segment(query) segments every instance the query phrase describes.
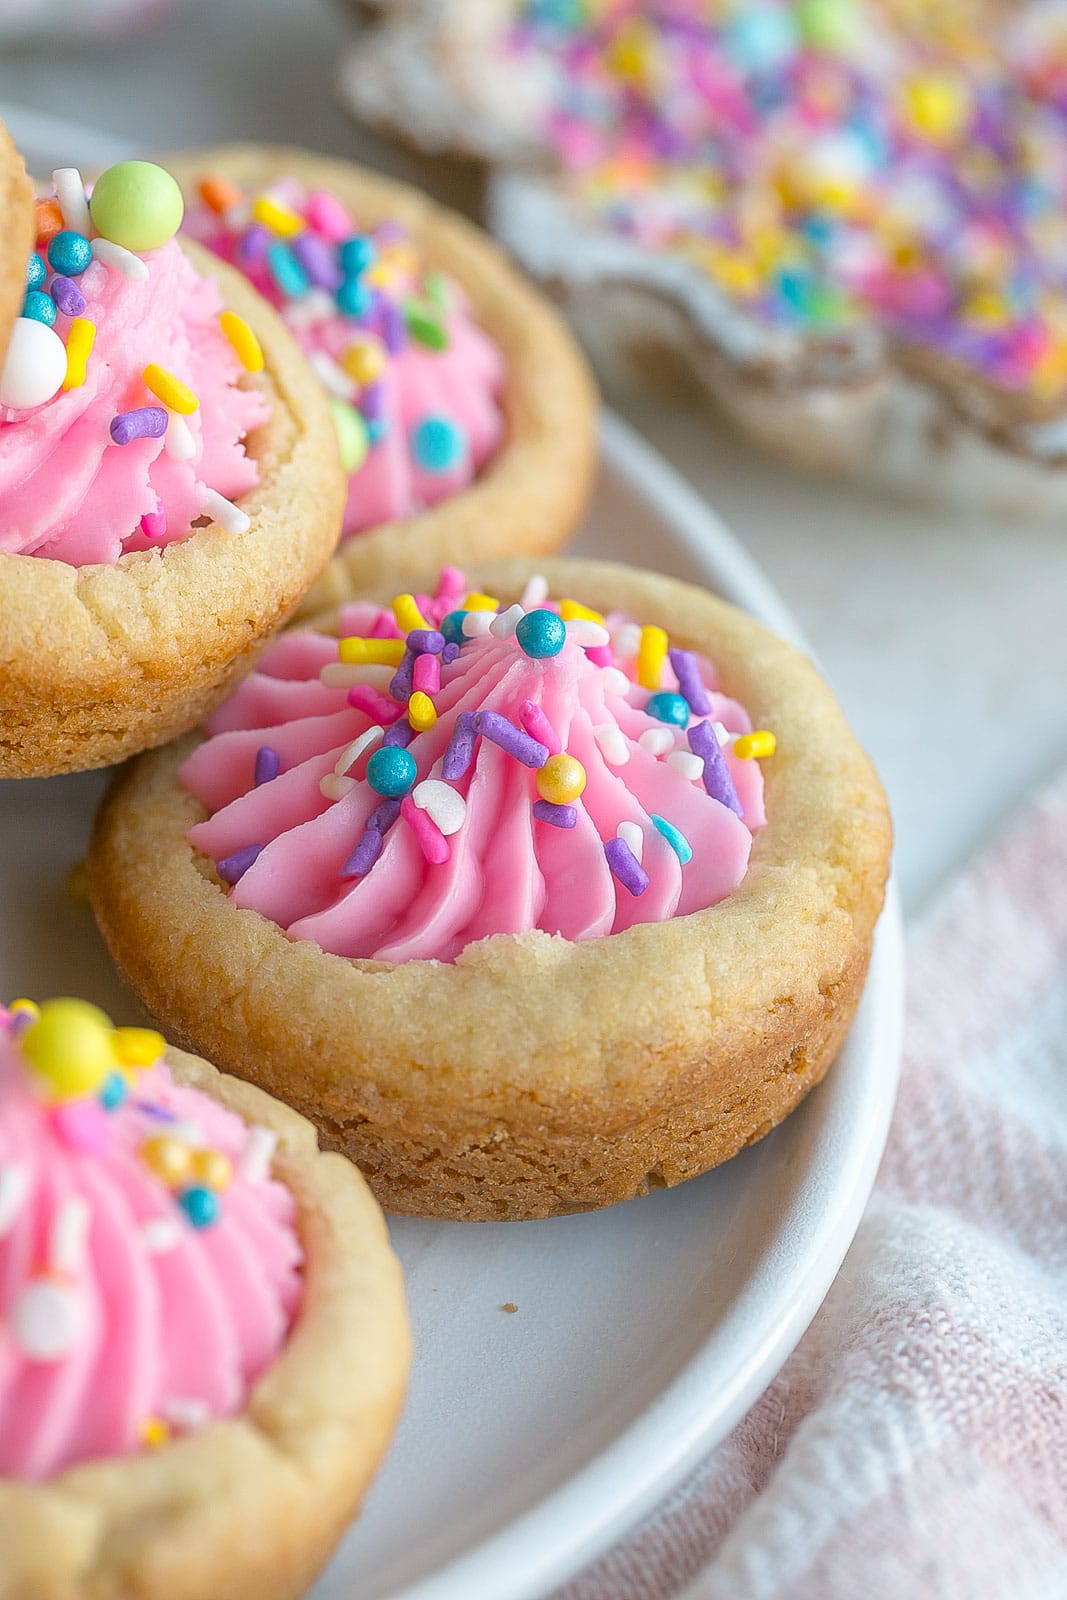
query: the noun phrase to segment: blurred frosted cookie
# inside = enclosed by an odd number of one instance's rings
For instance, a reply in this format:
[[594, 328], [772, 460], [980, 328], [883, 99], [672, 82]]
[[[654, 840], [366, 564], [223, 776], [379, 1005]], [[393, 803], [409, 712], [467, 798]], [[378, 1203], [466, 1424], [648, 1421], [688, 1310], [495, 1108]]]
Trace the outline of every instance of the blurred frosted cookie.
[[317, 578], [338, 540], [344, 485], [333, 426], [318, 382], [275, 312], [236, 272], [175, 237], [182, 218], [182, 193], [169, 173], [148, 162], [126, 162], [103, 173], [89, 194], [75, 168], [59, 169], [37, 202], [27, 185], [11, 195], [3, 246], [9, 317], [0, 383], [0, 776], [39, 776], [103, 765], [184, 731], [216, 704]]
[[653, 4], [485, 0], [481, 5], [387, 6], [342, 69], [341, 93], [358, 114], [431, 149], [461, 149], [502, 167], [490, 189], [492, 227], [531, 272], [562, 292], [591, 348], [606, 361], [644, 361], [653, 349], [681, 357], [723, 411], [764, 444], [800, 463], [926, 494], [1034, 514], [1067, 506], [1067, 171], [1061, 157], [1067, 130], [1067, 29], [1061, 5], [950, 0], [934, 8], [909, 0], [726, 0], [712, 8], [665, 0]]
[[475, 227], [410, 188], [345, 162], [292, 149], [248, 146], [201, 152], [174, 159], [188, 196], [187, 228], [241, 271], [279, 309], [328, 391], [349, 482], [342, 543], [331, 567], [304, 606], [304, 612], [344, 599], [370, 581], [397, 581], [434, 563], [555, 550], [569, 540], [586, 505], [595, 461], [595, 395], [581, 356], [557, 314]]
[[288, 1108], [139, 1028], [113, 1028], [103, 1012], [80, 1000], [60, 999], [0, 1008], [0, 1539], [1, 1600], [88, 1600], [137, 1594], [145, 1600], [295, 1600], [323, 1564], [358, 1506], [392, 1431], [407, 1380], [408, 1336], [401, 1278], [379, 1211], [358, 1173], [339, 1156], [319, 1153], [313, 1129]]
[[827, 1071], [859, 1002], [888, 867], [890, 834], [883, 793], [829, 691], [805, 658], [712, 594], [646, 572], [562, 559], [539, 572], [527, 562], [443, 573], [432, 592], [355, 603], [279, 639], [202, 733], [131, 765], [116, 781], [98, 819], [89, 861], [90, 899], [115, 959], [148, 1004], [177, 1034], [310, 1115], [326, 1142], [356, 1158], [385, 1206], [412, 1214], [474, 1219], [544, 1216], [612, 1203], [701, 1173], [771, 1130]]

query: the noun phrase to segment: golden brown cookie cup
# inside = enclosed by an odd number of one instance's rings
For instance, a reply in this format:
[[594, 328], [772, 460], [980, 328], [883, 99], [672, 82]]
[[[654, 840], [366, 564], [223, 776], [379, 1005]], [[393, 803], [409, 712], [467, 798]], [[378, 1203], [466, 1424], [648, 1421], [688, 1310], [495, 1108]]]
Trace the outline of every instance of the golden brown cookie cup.
[[[296, 1105], [317, 1123], [324, 1141], [356, 1158], [385, 1207], [421, 1216], [517, 1220], [602, 1206], [700, 1174], [766, 1133], [818, 1082], [838, 1050], [861, 994], [888, 869], [891, 831], [883, 791], [828, 688], [806, 659], [725, 601], [674, 580], [601, 562], [553, 561], [541, 565], [554, 591], [667, 628], [673, 643], [704, 652], [716, 663], [722, 687], [778, 736], [777, 753], [764, 763], [768, 825], [756, 834], [748, 874], [733, 895], [709, 910], [578, 944], [540, 932], [487, 938], [467, 947], [453, 965], [420, 960], [396, 965], [332, 956], [229, 902], [210, 862], [195, 853], [184, 836], [204, 811], [176, 780], [193, 739], [131, 765], [117, 780], [99, 815], [89, 858], [90, 896], [104, 936], [130, 982], [172, 1030]], [[475, 568], [467, 577], [504, 600], [517, 598], [534, 566], [526, 562]]]
[[35, 221], [34, 194], [21, 156], [15, 147], [5, 126], [0, 122], [0, 218], [4, 219], [0, 232], [0, 366], [2, 368], [12, 323], [21, 313], [26, 293], [26, 265], [35, 243]]
[[171, 1050], [167, 1058], [178, 1079], [212, 1095], [247, 1121], [269, 1126], [280, 1138], [273, 1171], [297, 1200], [297, 1224], [306, 1257], [303, 1303], [284, 1351], [253, 1388], [244, 1412], [146, 1454], [80, 1465], [43, 1484], [0, 1480], [0, 1600], [264, 1600], [295, 1600], [323, 1565], [359, 1504], [390, 1437], [403, 1397], [410, 1350], [401, 1276], [378, 1209], [359, 1173], [337, 1155], [320, 1153], [310, 1124], [250, 1085], [222, 1075], [205, 1062]]
[[466, 564], [502, 556], [549, 554], [567, 543], [583, 515], [591, 491], [596, 461], [596, 393], [585, 361], [558, 313], [513, 267], [498, 246], [469, 222], [412, 188], [355, 165], [292, 148], [275, 146], [231, 146], [164, 157], [192, 200], [199, 177], [215, 172], [254, 192], [285, 175], [337, 195], [362, 227], [372, 228], [387, 220], [403, 223], [425, 264], [456, 279], [468, 298], [473, 317], [502, 352], [506, 373], [502, 400], [507, 432], [497, 453], [471, 485], [432, 509], [345, 538], [326, 572], [299, 610], [300, 617], [337, 604], [379, 582], [401, 584], [444, 563]]
[[116, 563], [78, 566], [35, 556], [0, 553], [0, 777], [42, 776], [100, 766], [168, 740], [201, 720], [249, 667], [262, 643], [283, 624], [327, 562], [337, 541], [346, 490], [333, 425], [321, 386], [272, 308], [236, 272], [193, 244], [184, 246], [200, 272], [217, 276], [225, 304], [239, 313], [258, 335], [266, 359], [263, 374], [242, 380], [261, 388], [271, 403], [270, 419], [248, 439], [247, 448], [260, 467], [260, 483], [239, 501], [252, 523], [244, 534], [230, 534], [214, 523], [160, 549], [123, 555]]

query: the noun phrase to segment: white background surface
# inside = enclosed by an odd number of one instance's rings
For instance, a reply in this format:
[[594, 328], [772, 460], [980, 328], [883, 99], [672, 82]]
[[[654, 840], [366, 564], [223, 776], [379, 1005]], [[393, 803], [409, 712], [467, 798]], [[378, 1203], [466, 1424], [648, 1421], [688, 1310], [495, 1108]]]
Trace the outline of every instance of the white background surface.
[[[719, 428], [701, 409], [615, 393], [611, 399], [720, 511], [786, 597], [812, 641], [888, 786], [898, 831], [897, 862], [906, 911], [915, 911], [1023, 795], [1067, 754], [1067, 528], [1009, 526], [892, 504], [857, 491], [819, 483], [768, 462]], [[162, 148], [236, 138], [285, 139], [374, 162], [407, 177], [427, 172], [354, 128], [332, 100], [331, 74], [353, 28], [341, 5], [322, 0], [191, 0], [154, 31], [89, 48], [64, 41], [58, 28], [42, 46], [0, 50], [0, 96], [109, 129], [142, 146]], [[455, 190], [447, 175], [435, 188], [447, 199]]]

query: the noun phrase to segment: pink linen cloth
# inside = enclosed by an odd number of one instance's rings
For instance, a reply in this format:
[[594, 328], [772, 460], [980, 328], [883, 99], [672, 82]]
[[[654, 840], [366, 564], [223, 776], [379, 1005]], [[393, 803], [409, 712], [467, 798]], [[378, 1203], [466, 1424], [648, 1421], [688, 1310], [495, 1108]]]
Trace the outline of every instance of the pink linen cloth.
[[1066, 773], [968, 869], [911, 939], [908, 1018], [902, 1084], [889, 1143], [870, 1205], [838, 1278], [797, 1351], [743, 1422], [649, 1521], [558, 1593], [557, 1600], [1036, 1600], [1067, 1600], [1067, 778]]

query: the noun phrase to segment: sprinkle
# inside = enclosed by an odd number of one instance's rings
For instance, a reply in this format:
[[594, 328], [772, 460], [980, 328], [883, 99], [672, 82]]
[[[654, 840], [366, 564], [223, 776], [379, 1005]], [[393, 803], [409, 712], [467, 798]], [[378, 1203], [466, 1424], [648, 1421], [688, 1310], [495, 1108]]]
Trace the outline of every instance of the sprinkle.
[[560, 654], [567, 639], [567, 628], [560, 617], [548, 609], [539, 608], [526, 613], [516, 622], [515, 637], [522, 651], [533, 660], [550, 659]]
[[378, 748], [370, 757], [366, 770], [366, 781], [377, 794], [390, 798], [401, 798], [412, 788], [417, 778], [417, 764], [409, 751], [396, 746]]
[[306, 295], [310, 287], [310, 281], [306, 272], [287, 245], [279, 240], [269, 244], [266, 253], [267, 268], [276, 287], [282, 294], [294, 299], [299, 299]]
[[67, 369], [62, 386], [65, 391], [80, 387], [84, 384], [88, 359], [95, 343], [96, 331], [95, 323], [83, 318], [76, 318], [70, 325], [66, 339]]
[[641, 641], [641, 627], [635, 623], [627, 623], [612, 631], [611, 640], [614, 653], [619, 660], [626, 661], [632, 660], [637, 657]]
[[251, 525], [251, 518], [242, 509], [210, 487], [200, 484], [198, 488], [199, 499], [202, 512], [231, 535], [238, 535], [247, 532]]
[[432, 628], [419, 629], [415, 628], [408, 633], [406, 642], [408, 649], [412, 651], [414, 655], [436, 655], [443, 649], [445, 642], [444, 634], [440, 630]]
[[130, 282], [143, 282], [149, 280], [149, 267], [140, 257], [124, 247], [108, 239], [97, 237], [91, 241], [92, 256], [107, 267], [118, 272]]
[[650, 690], [657, 690], [661, 682], [663, 667], [667, 657], [668, 645], [668, 636], [662, 628], [654, 625], [648, 625], [641, 628], [639, 645], [637, 655], [637, 681], [643, 687]]
[[29, 1187], [29, 1170], [25, 1165], [18, 1164], [0, 1168], [0, 1239], [4, 1238], [13, 1227]]
[[147, 388], [170, 410], [183, 415], [192, 415], [199, 407], [199, 401], [194, 393], [176, 376], [156, 363], [150, 363], [142, 370], [142, 380]]
[[159, 1216], [145, 1220], [141, 1225], [140, 1231], [142, 1241], [147, 1252], [152, 1255], [165, 1254], [177, 1246], [181, 1239], [181, 1230], [176, 1220], [168, 1216]]
[[24, 1287], [15, 1301], [10, 1318], [11, 1333], [25, 1357], [34, 1362], [50, 1364], [66, 1356], [76, 1343], [83, 1324], [81, 1300], [71, 1285], [46, 1276], [40, 1276]]
[[340, 870], [340, 878], [347, 879], [363, 877], [370, 871], [381, 852], [384, 842], [382, 833], [375, 827], [368, 825], [361, 836], [359, 841]]
[[400, 639], [351, 636], [339, 640], [339, 661], [349, 664], [364, 663], [398, 666], [403, 658], [405, 651], [405, 641]]
[[47, 250], [49, 264], [56, 273], [70, 277], [78, 276], [87, 269], [93, 259], [90, 241], [80, 232], [64, 228], [50, 240]]
[[541, 768], [549, 758], [549, 752], [545, 746], [531, 737], [502, 714], [492, 711], [479, 711], [473, 714], [473, 731], [489, 740], [526, 766], [535, 769]]
[[413, 595], [406, 593], [395, 596], [392, 605], [392, 610], [398, 624], [405, 634], [413, 630], [429, 631], [430, 625], [422, 614]]
[[217, 1222], [221, 1210], [219, 1198], [215, 1191], [203, 1184], [194, 1184], [182, 1191], [177, 1197], [178, 1203], [192, 1227], [198, 1230], [208, 1228]]
[[345, 776], [363, 752], [379, 744], [383, 738], [384, 730], [380, 724], [373, 724], [347, 744], [335, 764], [334, 772], [339, 777]]
[[627, 695], [631, 688], [631, 681], [625, 673], [613, 665], [602, 668], [601, 685], [604, 693], [623, 697]]
[[142, 531], [147, 538], [157, 540], [164, 538], [167, 532], [167, 518], [165, 509], [157, 497], [157, 503], [155, 511], [142, 514], [140, 525]]
[[679, 749], [671, 752], [667, 758], [667, 764], [674, 768], [688, 781], [692, 781], [702, 778], [704, 770], [704, 763], [701, 757], [688, 750]]
[[404, 707], [380, 694], [365, 684], [358, 684], [348, 690], [347, 701], [352, 708], [363, 712], [375, 722], [388, 727], [404, 715]]
[[635, 857], [628, 844], [621, 838], [617, 837], [605, 843], [604, 849], [609, 868], [614, 876], [632, 896], [639, 896], [648, 888], [650, 880], [640, 863]]
[[408, 644], [398, 667], [390, 680], [388, 691], [392, 698], [398, 701], [406, 701], [412, 692], [415, 654]]
[[223, 881], [231, 885], [236, 884], [253, 864], [265, 847], [261, 844], [251, 844], [216, 862], [216, 873]]
[[101, 1087], [99, 1095], [100, 1104], [105, 1111], [113, 1111], [124, 1102], [128, 1095], [128, 1086], [125, 1078], [121, 1072], [115, 1070], [104, 1081]]
[[443, 649], [441, 655], [441, 661], [443, 666], [450, 665], [460, 655], [460, 647], [459, 643], [452, 641], [447, 641]]
[[583, 619], [604, 626], [604, 618], [602, 614], [572, 599], [562, 599], [559, 603], [559, 616], [565, 621]]
[[170, 1442], [171, 1436], [171, 1430], [169, 1424], [160, 1416], [150, 1416], [143, 1421], [140, 1428], [140, 1435], [142, 1443], [147, 1450], [158, 1450]]
[[200, 1398], [175, 1396], [164, 1400], [160, 1408], [163, 1421], [172, 1428], [184, 1433], [194, 1432], [205, 1427], [211, 1420], [210, 1406]]
[[600, 624], [583, 618], [577, 618], [565, 624], [567, 637], [584, 649], [596, 649], [608, 646], [610, 642], [610, 635], [607, 629]]
[[404, 798], [401, 807], [401, 815], [411, 828], [426, 860], [431, 865], [443, 865], [451, 858], [451, 851], [447, 841], [428, 813], [417, 808], [409, 795]]
[[241, 190], [229, 180], [219, 175], [206, 175], [199, 180], [197, 187], [200, 197], [209, 208], [219, 216], [242, 206], [245, 200]]
[[243, 318], [233, 311], [225, 310], [219, 315], [219, 323], [221, 330], [233, 349], [243, 368], [251, 374], [263, 370], [264, 358], [260, 343], [256, 335]]
[[697, 723], [688, 730], [688, 739], [692, 752], [703, 760], [703, 786], [709, 795], [723, 804], [740, 818], [743, 811], [721, 748], [707, 721]]
[[436, 311], [409, 300], [403, 306], [404, 321], [408, 333], [414, 342], [431, 350], [440, 351], [447, 349], [450, 341], [448, 332]]
[[549, 594], [549, 586], [547, 578], [542, 574], [537, 573], [532, 575], [528, 580], [521, 596], [520, 603], [526, 612], [541, 607]]
[[707, 691], [701, 679], [695, 653], [673, 646], [669, 651], [669, 659], [677, 680], [680, 692], [688, 703], [691, 712], [696, 716], [708, 716], [712, 710]]
[[124, 446], [138, 439], [147, 438], [157, 439], [165, 435], [168, 424], [168, 413], [163, 407], [144, 407], [117, 414], [109, 424], [109, 434], [114, 444]]
[[470, 766], [474, 751], [475, 733], [473, 726], [474, 713], [464, 711], [458, 715], [442, 761], [442, 775], [446, 780], [455, 781], [463, 777]]
[[79, 286], [66, 276], [58, 275], [53, 278], [49, 292], [59, 312], [66, 316], [74, 318], [82, 316], [86, 309], [86, 299]]
[[646, 729], [639, 737], [638, 742], [641, 747], [653, 756], [665, 755], [674, 749], [675, 735], [666, 727]]
[[67, 167], [53, 170], [52, 179], [64, 226], [86, 236], [92, 232], [92, 226], [89, 205], [82, 176], [77, 168]]
[[776, 737], [771, 731], [760, 729], [736, 738], [733, 745], [733, 752], [740, 759], [759, 759], [772, 756], [776, 748]]
[[562, 742], [557, 732], [540, 705], [531, 700], [525, 700], [520, 707], [520, 719], [525, 730], [532, 738], [545, 746], [551, 756], [559, 754], [562, 750]]
[[734, 737], [720, 720], [711, 720], [710, 725], [717, 739], [719, 744], [723, 747], [732, 742]]
[[176, 412], [170, 412], [165, 447], [167, 455], [172, 459], [181, 461], [193, 459], [197, 452], [196, 441], [189, 426], [182, 415]]
[[693, 853], [692, 848], [685, 836], [671, 823], [658, 814], [650, 813], [650, 819], [655, 827], [667, 842], [683, 866], [691, 860]]
[[322, 777], [319, 782], [319, 789], [323, 798], [332, 803], [341, 802], [356, 786], [356, 780], [333, 772]]
[[630, 820], [623, 820], [617, 827], [617, 837], [627, 845], [636, 861], [640, 864], [643, 858], [643, 848], [644, 836], [640, 825]]
[[278, 777], [281, 770], [281, 763], [279, 754], [275, 749], [269, 746], [263, 746], [257, 750], [254, 766], [254, 787], [258, 788]]
[[425, 732], [437, 722], [437, 710], [426, 692], [416, 691], [411, 694], [408, 703], [408, 719], [412, 727], [418, 732]]
[[399, 818], [401, 810], [401, 801], [396, 798], [382, 798], [368, 820], [368, 826], [375, 828], [384, 837]]
[[532, 806], [532, 815], [538, 820], [559, 828], [571, 829], [576, 826], [578, 814], [576, 806], [566, 804], [557, 804], [539, 798]]
[[57, 200], [39, 200], [35, 201], [36, 237], [38, 244], [45, 243], [65, 226], [62, 211]]
[[448, 416], [439, 414], [423, 418], [411, 432], [411, 450], [416, 465], [428, 474], [439, 474], [451, 471], [461, 464], [467, 451], [467, 436], [462, 427]]
[[412, 792], [411, 799], [414, 805], [428, 814], [443, 836], [450, 836], [458, 832], [462, 826], [466, 816], [466, 801], [454, 787], [438, 779], [427, 779], [417, 785]]
[[304, 231], [290, 243], [293, 255], [312, 285], [332, 296], [342, 281], [342, 274], [334, 255], [327, 242], [312, 231]]
[[463, 573], [456, 567], [447, 564], [441, 567], [436, 593], [436, 600], [451, 603], [452, 599], [459, 596], [463, 591], [465, 584]]
[[464, 638], [486, 637], [490, 635], [493, 617], [490, 612], [478, 610], [470, 610], [463, 614], [462, 631]]
[[415, 691], [431, 696], [439, 691], [441, 686], [441, 664], [439, 656], [429, 653], [418, 654], [414, 662], [413, 683]]
[[165, 1038], [156, 1030], [147, 1028], [129, 1026], [115, 1029], [112, 1035], [112, 1044], [116, 1058], [123, 1067], [142, 1069], [152, 1066], [162, 1058], [166, 1048]]
[[618, 724], [607, 723], [594, 726], [593, 733], [602, 755], [609, 764], [618, 768], [628, 763], [630, 755], [626, 740]]
[[49, 1267], [51, 1271], [64, 1275], [73, 1275], [82, 1264], [91, 1216], [88, 1202], [79, 1196], [72, 1196], [63, 1202], [54, 1220], [49, 1245]]
[[310, 351], [307, 358], [320, 380], [329, 391], [343, 400], [352, 401], [357, 397], [358, 390], [357, 386], [332, 358], [322, 351]]
[[270, 194], [260, 194], [252, 204], [251, 213], [254, 219], [287, 240], [302, 232], [306, 225], [303, 218], [293, 211], [280, 204]]
[[341, 365], [356, 383], [364, 388], [382, 377], [388, 362], [388, 355], [382, 342], [372, 336], [364, 336], [351, 342], [341, 356]]
[[469, 612], [488, 611], [496, 611], [500, 603], [496, 598], [480, 592], [472, 592], [467, 594], [461, 608]]
[[515, 636], [517, 625], [525, 614], [521, 605], [513, 604], [495, 617], [490, 626], [490, 632], [495, 638], [506, 639]]
[[402, 715], [387, 728], [382, 741], [385, 747], [399, 746], [405, 748], [411, 743], [416, 736], [416, 731]]
[[585, 790], [587, 779], [586, 771], [582, 763], [569, 754], [561, 753], [550, 756], [537, 773], [536, 786], [540, 797], [554, 804], [566, 804], [578, 799]]
[[30, 290], [25, 296], [21, 312], [22, 316], [42, 323], [49, 328], [54, 326], [57, 315], [57, 305], [50, 294], [37, 290]]
[[368, 269], [374, 262], [377, 256], [377, 247], [373, 239], [365, 234], [355, 234], [345, 239], [341, 244], [338, 256], [342, 270], [347, 275], [357, 277]]
[[684, 728], [689, 721], [690, 713], [689, 703], [683, 695], [669, 691], [659, 691], [649, 696], [643, 709], [647, 715], [667, 724]]
[[238, 1164], [239, 1173], [247, 1181], [253, 1183], [266, 1181], [270, 1174], [271, 1165], [277, 1147], [278, 1137], [274, 1131], [262, 1125], [255, 1124], [250, 1127]]
[[351, 220], [344, 206], [335, 196], [324, 190], [316, 190], [310, 194], [306, 207], [307, 220], [312, 228], [332, 243], [339, 243], [347, 239], [352, 230]]

